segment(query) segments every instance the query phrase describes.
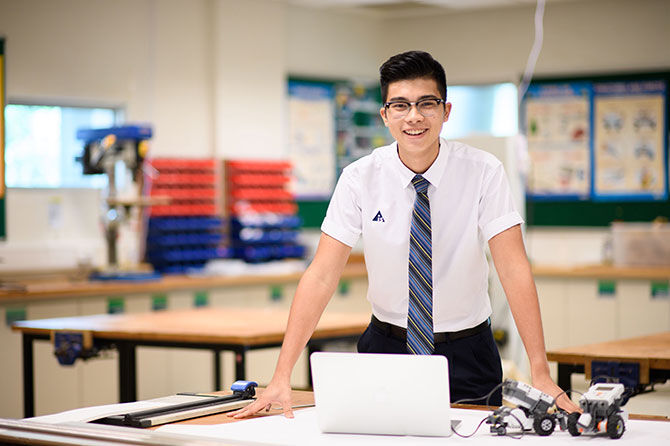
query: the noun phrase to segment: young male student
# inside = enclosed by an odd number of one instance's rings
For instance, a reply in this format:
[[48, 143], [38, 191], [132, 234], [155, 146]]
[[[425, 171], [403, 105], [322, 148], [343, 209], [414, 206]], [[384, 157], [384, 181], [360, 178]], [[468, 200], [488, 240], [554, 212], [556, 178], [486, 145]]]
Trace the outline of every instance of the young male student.
[[[491, 308], [487, 291], [488, 268], [484, 249], [487, 242], [529, 359], [533, 386], [555, 397], [562, 392], [551, 380], [547, 363], [537, 294], [525, 252], [520, 226], [523, 221], [515, 209], [501, 161], [486, 152], [439, 138], [443, 123], [448, 120], [452, 105], [446, 101], [446, 79], [443, 67], [426, 52], [410, 51], [392, 57], [380, 67], [380, 77], [383, 105], [380, 115], [396, 142], [379, 148], [345, 168], [337, 184], [321, 229], [322, 233], [315, 257], [299, 282], [291, 308], [285, 336], [274, 375], [266, 390], [253, 404], [230, 415], [238, 418], [245, 417], [279, 402], [286, 416], [292, 417], [290, 374], [334, 291], [352, 248], [362, 235], [369, 284], [368, 299], [372, 305], [372, 321], [358, 342], [358, 352], [383, 353], [438, 354], [448, 357], [452, 400], [483, 398], [503, 380], [500, 359], [490, 328]], [[577, 408], [564, 394], [559, 400], [560, 406], [572, 412]], [[491, 404], [502, 404], [499, 389], [490, 400]]]

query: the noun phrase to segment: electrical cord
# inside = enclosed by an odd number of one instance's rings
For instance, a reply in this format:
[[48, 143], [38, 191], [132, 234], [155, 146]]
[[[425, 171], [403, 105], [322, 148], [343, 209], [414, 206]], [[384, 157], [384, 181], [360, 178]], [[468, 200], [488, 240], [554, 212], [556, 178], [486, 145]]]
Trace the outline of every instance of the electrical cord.
[[[520, 439], [524, 436], [525, 432], [523, 424], [519, 418], [511, 410], [503, 414], [516, 420], [520, 431], [518, 435], [509, 433], [506, 429], [511, 426], [503, 425], [504, 431], [504, 436], [515, 439]], [[486, 399], [486, 406], [490, 406], [490, 398], [496, 391], [504, 385], [504, 382], [494, 387], [487, 395], [477, 398], [466, 398], [453, 402], [452, 404], [472, 403]], [[475, 435], [481, 427], [489, 418], [488, 416], [480, 421], [472, 433], [466, 434], [459, 433], [453, 426], [451, 427], [453, 433], [462, 438], [469, 438]], [[559, 397], [570, 392], [575, 392], [584, 398], [584, 393], [573, 389], [568, 389], [562, 391], [554, 397], [554, 405], [557, 410], [567, 415], [567, 412], [559, 407], [556, 403]], [[603, 375], [595, 376], [591, 381], [590, 386], [594, 385], [594, 380], [605, 378], [608, 382], [613, 382], [614, 378]], [[626, 387], [626, 392], [630, 392], [630, 389]]]
[[523, 436], [525, 432], [524, 431], [523, 425], [519, 418], [512, 413], [510, 411], [509, 415], [513, 417], [519, 424], [520, 431], [520, 435], [518, 436], [514, 436], [506, 433], [506, 437], [507, 436], [514, 439], [521, 439]]
[[[567, 389], [569, 390], [564, 390], [557, 395], [554, 399], [556, 401], [557, 401], [559, 397], [569, 392], [573, 392], [577, 393], [581, 396], [585, 395], [581, 392], [573, 389]], [[558, 407], [557, 404], [556, 406]]]
[[[566, 410], [560, 407], [557, 402], [559, 397], [569, 392], [573, 392], [577, 393], [581, 396], [583, 397], [583, 393], [579, 391], [571, 389], [561, 391], [559, 394], [558, 393], [554, 399], [554, 406], [558, 412], [558, 414], [564, 417], [566, 417], [573, 412], [569, 412]], [[562, 424], [561, 423], [561, 427], [562, 431], [564, 429], [564, 425]]]
[[500, 383], [493, 388], [487, 395], [481, 397], [471, 398], [466, 398], [452, 402], [452, 404], [474, 403], [474, 402], [478, 401], [485, 400], [486, 404], [486, 406], [489, 406], [490, 398], [497, 390], [503, 386], [504, 382]]
[[543, 20], [545, 5], [545, 0], [537, 0], [534, 22], [535, 26], [535, 35], [533, 45], [527, 61], [526, 66], [522, 80], [519, 86], [518, 97], [519, 105], [522, 102], [532, 78], [536, 63], [542, 48], [543, 40]]
[[486, 399], [486, 406], [490, 406], [490, 399], [492, 395], [496, 392], [498, 388], [502, 388], [504, 386], [504, 382], [500, 383], [492, 390], [487, 394]]
[[[504, 385], [504, 382], [497, 384], [487, 395], [481, 397], [475, 398], [465, 398], [454, 402], [451, 404], [460, 404], [468, 402], [473, 402], [480, 401], [486, 399], [486, 406], [490, 406], [490, 399], [493, 394], [500, 388]], [[480, 428], [483, 423], [489, 418], [485, 416], [479, 423], [473, 432], [469, 434], [462, 434], [456, 431], [456, 430], [452, 425], [452, 432], [458, 436], [462, 438], [469, 438], [476, 434], [476, 433]], [[520, 436], [515, 436], [507, 433], [504, 435], [514, 439], [521, 439], [524, 434], [523, 424], [519, 418], [515, 415], [510, 412], [509, 415], [516, 420], [519, 425], [520, 431]]]
[[[455, 401], [452, 404], [472, 403], [486, 399], [486, 406], [490, 406], [490, 398], [496, 391], [504, 385], [504, 382], [495, 386], [487, 395], [476, 398], [466, 398]], [[522, 421], [510, 411], [505, 414], [515, 419], [518, 424], [520, 431], [519, 435], [512, 435], [505, 430], [505, 436], [515, 439], [521, 439], [525, 433]], [[461, 434], [452, 426], [452, 432], [462, 438], [469, 438], [475, 435], [476, 433], [489, 418], [490, 417], [485, 417], [479, 422], [474, 431], [468, 434]], [[570, 392], [575, 392], [584, 398], [584, 393], [573, 389], [568, 389], [562, 391], [554, 397], [554, 404], [557, 410], [567, 413], [567, 412], [559, 407], [556, 403], [559, 397]], [[590, 387], [594, 384], [594, 380], [603, 378], [613, 383], [613, 378], [605, 375], [599, 375], [591, 379]], [[630, 391], [630, 389], [626, 388], [626, 392]]]
[[[480, 421], [474, 430], [474, 431], [469, 434], [462, 434], [457, 431], [453, 425], [452, 425], [451, 429], [453, 433], [462, 438], [469, 438], [475, 435], [485, 421], [487, 421], [489, 417], [487, 416]], [[510, 412], [508, 415], [515, 419], [519, 425], [520, 431], [520, 435], [516, 436], [508, 433], [507, 431], [504, 435], [514, 439], [521, 439], [524, 434], [523, 424], [517, 416]]]
[[469, 434], [462, 434], [456, 431], [456, 430], [452, 424], [451, 428], [453, 433], [462, 438], [469, 438], [473, 436], [479, 429], [483, 423], [487, 420], [488, 417], [484, 417], [479, 423], [473, 432]]

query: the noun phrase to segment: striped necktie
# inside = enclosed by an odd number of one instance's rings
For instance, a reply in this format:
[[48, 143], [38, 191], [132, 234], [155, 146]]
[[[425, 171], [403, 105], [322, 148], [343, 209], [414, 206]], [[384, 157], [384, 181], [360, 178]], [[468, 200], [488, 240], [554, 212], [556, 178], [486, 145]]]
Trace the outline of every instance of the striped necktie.
[[416, 195], [410, 229], [408, 283], [409, 281], [409, 299], [407, 329], [407, 344], [408, 352], [414, 354], [432, 354], [434, 350], [433, 329], [433, 312], [432, 253], [432, 246], [430, 207], [427, 192], [429, 183], [420, 175], [416, 175], [412, 181], [416, 191]]

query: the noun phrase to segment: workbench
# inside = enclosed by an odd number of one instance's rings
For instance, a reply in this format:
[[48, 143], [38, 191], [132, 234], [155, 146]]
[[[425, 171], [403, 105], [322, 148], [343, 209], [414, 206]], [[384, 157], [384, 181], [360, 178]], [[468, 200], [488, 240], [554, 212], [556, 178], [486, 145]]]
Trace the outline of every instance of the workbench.
[[[201, 308], [188, 310], [164, 311], [138, 314], [98, 315], [23, 321], [16, 322], [12, 328], [22, 333], [24, 400], [24, 417], [34, 416], [34, 383], [33, 342], [37, 340], [50, 340], [52, 333], [56, 331], [82, 333], [89, 333], [100, 348], [115, 348], [119, 354], [118, 374], [119, 378], [119, 402], [128, 402], [137, 400], [136, 367], [136, 347], [141, 346], [205, 349], [214, 352], [214, 381], [216, 390], [221, 388], [219, 353], [225, 350], [235, 352], [235, 379], [245, 379], [246, 354], [249, 350], [277, 347], [282, 344], [289, 310], [273, 308]], [[325, 311], [308, 344], [308, 352], [319, 350], [328, 342], [345, 340], [355, 341], [366, 328], [370, 319], [370, 313], [338, 313]]]
[[[10, 420], [0, 419], [0, 441], [4, 444], [29, 445], [58, 444], [63, 446], [96, 444], [143, 445], [147, 446], [174, 445], [226, 446], [255, 444], [278, 445], [311, 445], [316, 444], [337, 445], [341, 444], [365, 446], [370, 445], [432, 445], [449, 443], [487, 445], [498, 445], [511, 438], [502, 438], [489, 432], [488, 425], [482, 424], [472, 438], [461, 438], [455, 435], [448, 438], [438, 437], [419, 437], [371, 435], [325, 434], [318, 432], [314, 408], [295, 408], [295, 419], [286, 419], [281, 415], [282, 411], [275, 406], [268, 412], [262, 411], [248, 420], [236, 420], [220, 414], [182, 421], [156, 428], [142, 429], [95, 425], [81, 423], [53, 424], [20, 420]], [[617, 444], [666, 444], [670, 437], [670, 423], [667, 418], [631, 415], [627, 425], [627, 430]], [[567, 432], [557, 429], [549, 436], [543, 437], [533, 434], [524, 435], [519, 441], [532, 445], [573, 445], [580, 441], [606, 445], [612, 441], [607, 436], [574, 438]], [[472, 433], [480, 420], [487, 416], [491, 409], [483, 406], [454, 405], [454, 417], [462, 421], [458, 428], [461, 434]], [[293, 407], [314, 404], [313, 393], [293, 390]]]
[[[84, 297], [99, 296], [172, 292], [180, 290], [211, 289], [258, 285], [259, 284], [288, 284], [298, 282], [304, 271], [275, 274], [270, 273], [260, 274], [248, 274], [224, 276], [189, 275], [166, 275], [156, 280], [136, 281], [92, 281], [79, 279], [67, 275], [45, 280], [24, 280], [8, 282], [5, 287], [0, 287], [0, 303]], [[364, 263], [358, 262], [350, 262], [344, 269], [341, 278], [345, 280], [350, 279], [367, 278], [367, 273]]]
[[600, 264], [594, 264], [566, 267], [567, 266], [534, 265], [532, 271], [534, 278], [544, 277], [585, 278], [608, 279], [621, 280], [625, 279], [642, 280], [666, 280], [670, 279], [670, 267], [666, 266], [653, 266], [641, 267], [619, 266]]
[[[222, 276], [172, 275], [149, 281], [90, 281], [79, 271], [56, 271], [34, 275], [5, 276], [0, 288], [0, 327], [0, 350], [6, 360], [0, 361], [0, 374], [3, 378], [0, 383], [0, 417], [18, 418], [24, 415], [23, 404], [22, 335], [10, 328], [15, 321], [114, 313], [133, 314], [197, 308], [271, 308], [288, 310], [302, 272], [297, 266], [264, 268], [260, 265], [250, 265], [247, 272], [236, 270]], [[119, 400], [120, 386], [117, 381], [119, 353], [116, 349], [110, 350], [94, 360], [78, 361], [72, 366], [61, 366], [53, 355], [53, 348], [48, 342], [37, 342], [34, 347], [35, 387], [37, 394], [34, 411], [37, 415], [59, 412], [74, 408], [113, 403]], [[207, 350], [153, 347], [139, 347], [137, 354], [139, 399], [147, 399], [183, 391], [204, 391], [218, 387], [211, 373], [216, 361], [221, 361], [224, 387], [232, 382], [236, 367], [236, 354], [224, 350], [218, 359]], [[326, 310], [337, 312], [370, 312], [370, 306], [366, 299], [367, 277], [364, 263], [353, 261], [344, 268], [340, 283]], [[251, 350], [247, 356], [247, 374], [263, 384], [269, 382], [279, 348]], [[308, 356], [302, 353], [291, 379], [292, 385], [299, 389], [308, 386], [308, 378], [304, 371]], [[337, 348], [351, 348], [346, 342]], [[108, 385], [100, 386], [101, 381]]]
[[591, 364], [595, 361], [629, 364], [637, 364], [639, 368], [639, 380], [641, 385], [646, 385], [658, 381], [664, 381], [670, 378], [670, 331], [657, 334], [584, 345], [547, 351], [547, 359], [558, 363], [558, 386], [565, 390], [571, 389], [571, 373], [584, 373], [587, 380], [591, 380]]
[[534, 265], [532, 270], [540, 300], [546, 347], [550, 351], [590, 343], [596, 343], [648, 335], [670, 330], [670, 293], [667, 288], [670, 281], [670, 267], [626, 267], [607, 265], [557, 266]]

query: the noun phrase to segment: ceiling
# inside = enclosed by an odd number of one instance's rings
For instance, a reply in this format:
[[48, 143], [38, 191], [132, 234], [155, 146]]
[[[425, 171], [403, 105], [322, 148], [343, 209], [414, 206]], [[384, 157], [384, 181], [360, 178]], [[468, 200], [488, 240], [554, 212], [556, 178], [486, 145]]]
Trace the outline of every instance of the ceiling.
[[[518, 6], [531, 6], [536, 4], [537, 0], [287, 0], [291, 3], [304, 6], [324, 9], [353, 11], [387, 18], [405, 15], [425, 15], [437, 13], [449, 13], [469, 11], [490, 8], [498, 8]], [[566, 1], [578, 1], [576, 0], [546, 0], [551, 2]]]

